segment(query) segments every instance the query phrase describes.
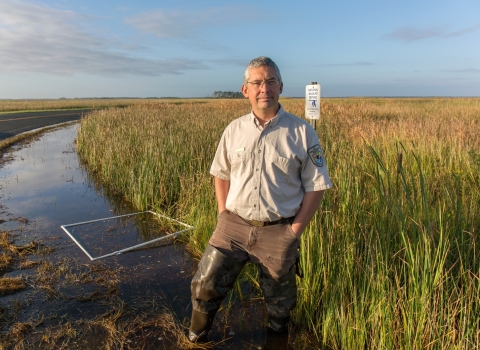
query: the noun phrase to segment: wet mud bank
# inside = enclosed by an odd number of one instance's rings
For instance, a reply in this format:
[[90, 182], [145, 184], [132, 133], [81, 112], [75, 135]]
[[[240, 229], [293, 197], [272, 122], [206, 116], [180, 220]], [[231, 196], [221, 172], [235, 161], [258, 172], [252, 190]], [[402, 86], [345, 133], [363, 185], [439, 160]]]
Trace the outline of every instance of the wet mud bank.
[[[183, 244], [173, 239], [158, 242], [126, 253], [92, 261], [60, 227], [65, 225], [134, 213], [134, 209], [122, 198], [110, 195], [86, 171], [77, 157], [74, 144], [77, 124], [48, 132], [25, 144], [16, 146], [3, 154], [0, 166], [0, 269], [1, 283], [11, 283], [10, 289], [0, 286], [4, 292], [0, 294], [0, 348], [39, 349], [174, 349], [191, 348], [184, 335], [190, 317], [190, 280], [197, 266]], [[264, 322], [265, 311], [260, 298], [245, 285], [243, 298], [233, 297], [218, 314], [212, 331], [210, 349], [264, 349], [266, 333]], [[92, 223], [75, 227], [75, 236], [96, 256], [119, 250], [177, 230], [145, 214], [131, 217]]]

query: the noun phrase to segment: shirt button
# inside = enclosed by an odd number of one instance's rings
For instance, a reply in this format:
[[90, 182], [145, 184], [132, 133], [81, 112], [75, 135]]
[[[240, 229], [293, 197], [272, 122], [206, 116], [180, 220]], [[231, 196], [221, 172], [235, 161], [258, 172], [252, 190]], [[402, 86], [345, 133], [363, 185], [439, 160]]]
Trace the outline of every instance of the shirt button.
[[256, 170], [257, 171], [259, 171], [258, 167]]
[[254, 204], [254, 207], [256, 207], [256, 204]]
[[240, 157], [240, 154], [237, 154], [237, 157]]
[[261, 153], [261, 150], [258, 150], [258, 153]]

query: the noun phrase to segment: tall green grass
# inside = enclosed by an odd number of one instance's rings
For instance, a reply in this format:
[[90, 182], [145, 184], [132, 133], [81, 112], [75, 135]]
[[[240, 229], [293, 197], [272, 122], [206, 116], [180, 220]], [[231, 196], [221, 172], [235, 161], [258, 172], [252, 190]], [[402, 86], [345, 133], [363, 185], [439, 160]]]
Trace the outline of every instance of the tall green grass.
[[[320, 345], [333, 349], [473, 349], [480, 345], [480, 238], [480, 99], [323, 99], [322, 114], [317, 130], [324, 147], [334, 189], [327, 191], [319, 211], [303, 235], [301, 243], [302, 263], [305, 276], [299, 283], [298, 305], [294, 317], [296, 323], [312, 333]], [[148, 104], [96, 112], [83, 120], [78, 136], [78, 150], [84, 160], [110, 190], [122, 194], [140, 209], [155, 208], [168, 212], [197, 227], [189, 238], [191, 250], [199, 255], [216, 225], [216, 206], [212, 179], [208, 172], [221, 132], [231, 120], [249, 111], [248, 101], [211, 101], [206, 103]], [[282, 103], [287, 111], [303, 116], [303, 100], [283, 99]]]

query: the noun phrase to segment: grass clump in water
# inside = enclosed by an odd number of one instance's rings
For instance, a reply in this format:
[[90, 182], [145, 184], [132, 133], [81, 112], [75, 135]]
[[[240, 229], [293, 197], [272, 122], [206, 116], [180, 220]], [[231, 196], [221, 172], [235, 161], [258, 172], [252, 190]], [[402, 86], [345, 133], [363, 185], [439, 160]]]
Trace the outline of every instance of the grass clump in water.
[[8, 277], [1, 277], [0, 280], [0, 296], [4, 296], [16, 293], [27, 288], [27, 285], [20, 278]]

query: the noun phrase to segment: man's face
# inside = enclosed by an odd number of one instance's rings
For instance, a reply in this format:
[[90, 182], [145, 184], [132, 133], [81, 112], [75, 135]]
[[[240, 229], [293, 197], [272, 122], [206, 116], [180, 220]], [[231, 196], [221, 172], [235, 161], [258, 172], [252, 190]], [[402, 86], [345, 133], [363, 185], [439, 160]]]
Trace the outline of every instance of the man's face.
[[254, 113], [258, 116], [267, 113], [274, 113], [272, 117], [277, 113], [279, 96], [283, 89], [283, 84], [279, 82], [278, 78], [273, 67], [267, 66], [263, 66], [256, 68], [251, 68], [249, 71], [250, 74], [248, 82], [242, 86], [243, 95], [248, 98], [252, 106]]

